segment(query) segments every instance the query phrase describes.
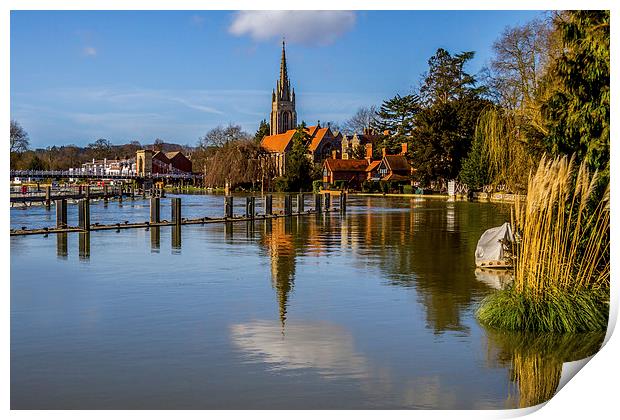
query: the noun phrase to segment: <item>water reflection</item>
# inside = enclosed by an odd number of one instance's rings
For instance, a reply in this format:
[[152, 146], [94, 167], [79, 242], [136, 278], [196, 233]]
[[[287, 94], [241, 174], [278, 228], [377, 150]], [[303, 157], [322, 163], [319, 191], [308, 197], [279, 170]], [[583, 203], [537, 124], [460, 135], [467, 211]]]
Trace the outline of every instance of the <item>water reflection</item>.
[[151, 250], [152, 253], [159, 253], [160, 251], [160, 227], [158, 226], [153, 226], [148, 230], [150, 230], [150, 234]]
[[287, 308], [289, 296], [293, 288], [295, 275], [295, 267], [296, 263], [295, 259], [297, 251], [292, 229], [292, 223], [291, 218], [278, 218], [266, 221], [264, 235], [260, 238], [259, 243], [260, 247], [269, 254], [272, 286], [276, 292], [278, 304], [280, 322], [283, 334], [285, 325]]
[[563, 363], [578, 360], [591, 356], [599, 350], [606, 333], [561, 334], [552, 334], [504, 332], [489, 330], [487, 334], [488, 340], [488, 360], [491, 367], [510, 367], [510, 380], [513, 384], [513, 388], [506, 401], [506, 406], [523, 408], [540, 404], [549, 400], [556, 392], [561, 376]]
[[344, 376], [356, 378], [363, 378], [368, 376], [369, 367], [366, 359], [355, 351], [353, 337], [350, 332], [338, 326], [324, 322], [295, 322], [287, 324], [285, 337], [281, 333], [281, 327], [277, 322], [266, 320], [257, 320], [246, 323], [231, 325], [231, 341], [239, 349], [243, 351], [246, 357], [252, 361], [260, 360], [261, 362], [270, 364], [273, 370], [286, 370], [310, 368], [315, 369], [321, 376], [339, 378]]
[[56, 233], [57, 249], [57, 257], [62, 260], [66, 260], [68, 256], [68, 234], [66, 233], [58, 233], [57, 235]]
[[510, 270], [499, 270], [480, 268], [476, 268], [475, 272], [475, 276], [478, 281], [483, 283], [494, 289], [500, 290], [503, 289], [511, 283], [513, 279], [513, 272]]
[[[482, 217], [474, 218], [466, 211], [459, 211], [465, 203], [450, 203], [410, 200], [401, 208], [378, 208], [375, 202], [370, 201], [371, 206], [350, 213], [344, 218], [334, 213], [318, 214], [309, 217], [269, 219], [265, 221], [258, 240], [259, 248], [270, 257], [272, 285], [277, 295], [281, 323], [284, 327], [290, 296], [294, 288], [297, 257], [306, 255], [319, 256], [337, 252], [349, 255], [351, 264], [368, 269], [378, 269], [387, 280], [389, 285], [415, 289], [417, 298], [426, 310], [427, 326], [439, 335], [447, 331], [467, 332], [470, 328], [462, 322], [463, 314], [495, 285], [490, 278], [474, 275], [475, 265], [472, 257], [478, 238], [491, 222], [496, 223], [509, 215], [508, 208], [481, 208]], [[246, 227], [246, 237], [254, 238], [255, 228], [248, 223]], [[226, 234], [232, 244], [232, 227], [227, 223]], [[490, 223], [487, 212], [493, 214]]]
[[182, 229], [181, 225], [173, 225], [171, 229], [172, 230], [171, 235], [171, 246], [172, 254], [179, 254], [181, 253], [182, 235]]
[[87, 262], [90, 258], [90, 232], [80, 232], [78, 235], [79, 255], [79, 259]]

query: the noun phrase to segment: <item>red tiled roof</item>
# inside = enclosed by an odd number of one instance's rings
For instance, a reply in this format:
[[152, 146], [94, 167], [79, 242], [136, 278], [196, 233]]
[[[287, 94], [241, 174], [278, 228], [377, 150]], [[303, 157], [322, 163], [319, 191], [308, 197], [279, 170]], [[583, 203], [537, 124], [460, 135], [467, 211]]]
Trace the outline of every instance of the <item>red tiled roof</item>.
[[170, 163], [170, 159], [164, 153], [160, 151], [157, 151], [152, 157], [152, 159], [156, 159], [161, 161], [162, 162], [166, 163]]
[[401, 155], [386, 155], [384, 158], [389, 170], [394, 171], [406, 171], [408, 174], [411, 170], [411, 167], [408, 162], [405, 156]]
[[168, 159], [172, 160], [177, 154], [181, 153], [180, 151], [176, 151], [174, 152], [169, 152], [165, 153], [165, 155]]
[[284, 152], [292, 138], [296, 130], [292, 129], [280, 134], [265, 136], [261, 142], [261, 146], [265, 149], [271, 152]]
[[315, 132], [319, 126], [308, 126], [306, 129], [306, 130], [310, 136], [312, 136], [316, 133]]
[[315, 135], [312, 139], [311, 142], [308, 147], [309, 151], [314, 152], [317, 148], [319, 145], [321, 141], [325, 136], [329, 130], [331, 134], [331, 132], [328, 127], [324, 128], [321, 128], [317, 130]]
[[[265, 149], [271, 152], [284, 152], [292, 139], [297, 129], [292, 129], [280, 134], [265, 136], [261, 142], [261, 146]], [[312, 139], [308, 147], [309, 151], [314, 152], [329, 129], [328, 127], [324, 128], [320, 128], [317, 126], [309, 126], [305, 130]]]
[[366, 170], [367, 172], [371, 172], [377, 168], [377, 167], [381, 162], [381, 160], [377, 160], [373, 161], [367, 166]]
[[325, 164], [327, 168], [333, 172], [339, 171], [342, 172], [361, 172], [365, 171], [368, 164], [367, 160], [357, 159], [337, 159], [329, 158], [325, 160]]

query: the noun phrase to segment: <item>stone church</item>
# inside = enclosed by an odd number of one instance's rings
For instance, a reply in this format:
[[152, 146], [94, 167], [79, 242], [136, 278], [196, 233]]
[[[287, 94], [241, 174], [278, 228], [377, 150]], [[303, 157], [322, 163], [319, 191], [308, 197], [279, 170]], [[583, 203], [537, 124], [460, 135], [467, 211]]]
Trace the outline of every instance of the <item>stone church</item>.
[[[295, 92], [291, 85], [288, 75], [286, 59], [285, 44], [283, 40], [280, 68], [280, 75], [275, 88], [272, 92], [272, 105], [270, 119], [270, 135], [263, 138], [260, 145], [269, 153], [274, 162], [276, 170], [278, 176], [283, 176], [286, 172], [286, 156], [293, 146], [293, 139], [297, 126], [297, 115], [295, 107]], [[312, 163], [320, 163], [326, 158], [340, 153], [342, 136], [340, 133], [334, 134], [329, 127], [321, 127], [319, 122], [316, 126], [305, 127], [310, 139], [307, 145], [309, 158]]]

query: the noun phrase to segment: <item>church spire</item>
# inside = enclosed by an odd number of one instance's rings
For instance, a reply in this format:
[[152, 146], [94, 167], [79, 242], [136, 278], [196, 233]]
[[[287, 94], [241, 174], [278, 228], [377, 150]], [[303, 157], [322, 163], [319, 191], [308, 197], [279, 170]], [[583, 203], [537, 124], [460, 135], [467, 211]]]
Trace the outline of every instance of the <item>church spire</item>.
[[295, 96], [288, 75], [286, 57], [286, 47], [284, 37], [282, 40], [282, 47], [279, 79], [277, 79], [275, 91], [272, 94], [272, 109], [270, 121], [270, 135], [280, 134], [296, 127], [297, 123], [297, 117], [295, 109]]
[[286, 63], [285, 42], [284, 37], [282, 40], [282, 53], [281, 58], [280, 79], [280, 83], [283, 89], [288, 83], [287, 67]]

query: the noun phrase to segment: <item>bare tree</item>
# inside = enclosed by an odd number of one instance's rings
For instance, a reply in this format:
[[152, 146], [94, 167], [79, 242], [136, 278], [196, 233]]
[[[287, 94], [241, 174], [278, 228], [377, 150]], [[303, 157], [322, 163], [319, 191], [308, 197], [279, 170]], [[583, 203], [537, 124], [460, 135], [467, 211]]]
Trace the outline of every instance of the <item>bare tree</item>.
[[533, 102], [537, 93], [544, 74], [555, 49], [556, 49], [551, 22], [536, 19], [520, 26], [506, 28], [501, 37], [493, 44], [494, 56], [491, 60], [489, 74], [486, 81], [495, 97], [503, 107], [513, 110], [522, 109]]
[[352, 117], [343, 124], [343, 131], [348, 134], [359, 133], [363, 133], [365, 129], [370, 128], [372, 124], [376, 121], [377, 109], [374, 105], [369, 107], [360, 107]]
[[29, 144], [29, 137], [27, 133], [16, 120], [10, 120], [10, 152], [20, 154], [28, 150]]
[[161, 151], [163, 150], [164, 140], [157, 138], [154, 142], [153, 146], [153, 150], [156, 151]]
[[242, 130], [241, 126], [230, 123], [227, 127], [218, 126], [208, 131], [204, 136], [199, 139], [199, 147], [205, 149], [209, 147], [222, 147], [235, 140], [248, 139], [252, 136]]

